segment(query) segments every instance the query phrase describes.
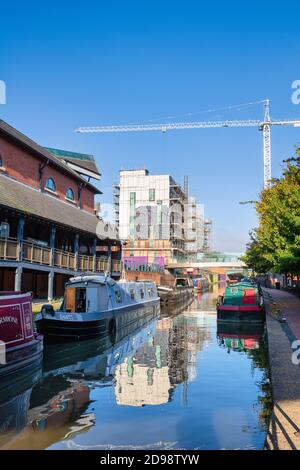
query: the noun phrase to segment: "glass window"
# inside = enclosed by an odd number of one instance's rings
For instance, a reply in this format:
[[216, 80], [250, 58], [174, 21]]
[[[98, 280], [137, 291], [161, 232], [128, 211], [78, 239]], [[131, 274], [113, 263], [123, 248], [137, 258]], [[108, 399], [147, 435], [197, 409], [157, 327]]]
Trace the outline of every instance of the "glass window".
[[0, 167], [3, 167], [3, 160], [1, 154], [0, 157]]
[[55, 184], [54, 179], [50, 177], [50, 178], [47, 179], [46, 184], [46, 188], [51, 191], [55, 192], [56, 188]]
[[130, 296], [131, 300], [134, 300], [135, 298], [135, 294], [134, 289], [130, 289]]
[[149, 189], [149, 201], [155, 201], [155, 189]]
[[144, 290], [142, 289], [140, 289], [140, 294], [142, 300], [144, 297]]
[[115, 298], [117, 303], [122, 303], [122, 294], [120, 290], [118, 289], [116, 290], [115, 291]]
[[74, 193], [72, 189], [73, 188], [68, 188], [66, 194], [66, 198], [70, 200], [74, 201]]

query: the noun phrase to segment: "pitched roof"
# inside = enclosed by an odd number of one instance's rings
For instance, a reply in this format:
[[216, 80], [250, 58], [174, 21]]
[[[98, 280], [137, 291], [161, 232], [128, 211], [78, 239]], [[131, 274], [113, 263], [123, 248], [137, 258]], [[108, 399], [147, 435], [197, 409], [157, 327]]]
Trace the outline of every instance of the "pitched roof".
[[96, 231], [98, 224], [102, 222], [95, 215], [83, 210], [68, 203], [55, 198], [55, 197], [41, 192], [4, 175], [0, 175], [0, 207], [5, 207], [14, 209], [25, 214], [35, 216], [42, 219], [53, 222], [59, 225], [87, 233], [96, 237]]
[[49, 161], [49, 163], [58, 168], [64, 173], [81, 182], [84, 182], [90, 190], [91, 190], [96, 194], [100, 194], [100, 190], [90, 183], [83, 177], [78, 173], [52, 154], [47, 150], [14, 128], [4, 121], [0, 119], [0, 134], [3, 134], [24, 147], [32, 153], [36, 155], [41, 159], [45, 161]]
[[98, 168], [94, 159], [93, 155], [91, 155], [80, 153], [64, 150], [46, 147], [45, 147], [49, 152], [59, 159], [62, 159], [83, 169], [83, 174], [85, 169], [93, 173], [98, 176], [102, 176]]

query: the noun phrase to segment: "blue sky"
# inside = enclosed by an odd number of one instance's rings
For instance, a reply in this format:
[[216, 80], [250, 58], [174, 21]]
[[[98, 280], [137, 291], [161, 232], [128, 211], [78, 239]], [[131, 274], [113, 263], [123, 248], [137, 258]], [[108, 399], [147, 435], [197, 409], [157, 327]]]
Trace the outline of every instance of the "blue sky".
[[[7, 83], [7, 104], [0, 107], [0, 117], [43, 145], [94, 154], [103, 174], [100, 186], [103, 191], [102, 202], [112, 202], [112, 183], [118, 179], [118, 171], [122, 168], [147, 167], [151, 173], [171, 173], [178, 182], [183, 182], [183, 174], [190, 176], [190, 189], [205, 205], [206, 215], [214, 221], [214, 247], [221, 250], [242, 251], [247, 240], [249, 229], [256, 224], [253, 207], [238, 205], [239, 201], [256, 199], [262, 185], [262, 135], [255, 129], [186, 130], [167, 133], [119, 134], [76, 134], [72, 132], [77, 126], [143, 122], [164, 117], [198, 113], [182, 120], [261, 118], [262, 105], [206, 113], [202, 111], [271, 98], [273, 118], [300, 117], [300, 107], [291, 103], [291, 83], [300, 78], [299, 1], [278, 2], [194, 1], [114, 1], [54, 2], [7, 2], [1, 5], [0, 52], [0, 79]], [[272, 131], [273, 176], [280, 174], [283, 159], [292, 154], [295, 146], [300, 140], [300, 129], [277, 128]]]

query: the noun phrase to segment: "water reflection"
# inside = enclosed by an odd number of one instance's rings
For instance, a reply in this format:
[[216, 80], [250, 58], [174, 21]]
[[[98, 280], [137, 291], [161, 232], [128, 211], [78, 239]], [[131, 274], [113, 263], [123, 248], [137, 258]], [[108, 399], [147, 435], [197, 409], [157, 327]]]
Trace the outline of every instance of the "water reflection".
[[[83, 448], [188, 448], [216, 448], [236, 446], [259, 446], [264, 440], [264, 425], [260, 420], [267, 391], [257, 387], [257, 381], [262, 383], [266, 369], [263, 357], [265, 351], [261, 331], [234, 331], [225, 325], [217, 327], [215, 305], [218, 292], [214, 293], [197, 294], [191, 306], [178, 306], [145, 323], [134, 321], [124, 329], [118, 330], [115, 344], [108, 338], [76, 343], [46, 346], [43, 375], [34, 387], [32, 381], [11, 407], [0, 408], [0, 448], [5, 449]], [[231, 431], [227, 431], [222, 417], [232, 415], [234, 409]], [[242, 389], [238, 411], [235, 397], [238, 386]], [[7, 413], [15, 416], [15, 423], [7, 427]], [[228, 351], [233, 353], [230, 363], [224, 361]], [[233, 370], [242, 377], [241, 383], [235, 381]], [[244, 434], [245, 422], [252, 432]], [[233, 361], [236, 351], [241, 359], [237, 362]], [[256, 412], [249, 413], [255, 403], [258, 408]], [[161, 425], [163, 412], [165, 426]]]

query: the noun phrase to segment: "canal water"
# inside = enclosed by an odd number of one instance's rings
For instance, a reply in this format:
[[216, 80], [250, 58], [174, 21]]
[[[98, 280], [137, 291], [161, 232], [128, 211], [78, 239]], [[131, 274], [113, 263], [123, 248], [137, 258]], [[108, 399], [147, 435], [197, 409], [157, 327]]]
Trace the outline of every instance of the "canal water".
[[173, 308], [149, 323], [132, 325], [125, 331], [119, 332], [114, 345], [108, 339], [61, 345], [46, 345], [43, 371], [37, 371], [23, 380], [23, 389], [8, 397], [0, 397], [0, 449], [9, 449], [175, 449], [262, 449], [265, 441], [269, 398], [269, 389], [264, 332], [257, 328], [243, 329], [217, 325], [215, 304], [218, 294], [218, 286], [211, 292], [197, 295], [189, 306]]

